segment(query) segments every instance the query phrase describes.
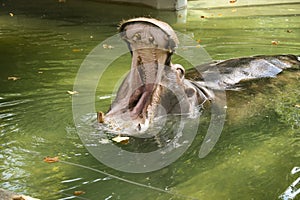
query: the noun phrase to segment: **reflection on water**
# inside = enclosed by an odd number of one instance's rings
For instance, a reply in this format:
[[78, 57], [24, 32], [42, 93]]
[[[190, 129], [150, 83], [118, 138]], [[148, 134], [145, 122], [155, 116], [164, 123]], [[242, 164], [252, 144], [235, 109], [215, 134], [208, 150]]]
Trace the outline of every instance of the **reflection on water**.
[[[198, 158], [199, 148], [206, 133], [210, 115], [204, 112], [201, 119], [198, 133], [188, 150], [175, 162], [169, 166], [155, 172], [136, 174], [126, 173], [114, 170], [102, 164], [87, 151], [78, 136], [72, 117], [71, 102], [74, 97], [66, 92], [72, 89], [77, 71], [86, 55], [103, 40], [117, 32], [117, 25], [120, 20], [136, 16], [150, 15], [167, 21], [178, 31], [191, 36], [205, 48], [212, 58], [221, 59], [258, 54], [299, 54], [300, 16], [300, 4], [206, 9], [199, 9], [196, 1], [190, 1], [186, 24], [176, 23], [177, 14], [125, 5], [113, 5], [76, 0], [63, 3], [48, 0], [27, 2], [19, 0], [2, 1], [0, 7], [0, 168], [1, 177], [0, 187], [44, 199], [183, 199], [183, 195], [203, 199], [276, 199], [298, 178], [290, 175], [290, 170], [299, 165], [300, 154], [299, 115], [299, 79], [300, 75], [298, 71], [287, 71], [275, 79], [262, 80], [244, 85], [245, 90], [227, 92], [228, 109], [226, 121], [221, 137], [211, 153], [203, 159]], [[130, 68], [130, 57], [126, 54], [108, 68], [97, 89], [97, 109], [106, 111], [111, 101], [111, 92], [119, 79]], [[69, 164], [68, 162], [90, 167], [142, 184], [162, 189], [162, 191], [130, 184], [92, 170]], [[58, 156], [64, 162], [48, 164], [42, 161], [44, 156]], [[78, 197], [72, 194], [79, 189], [86, 193]], [[176, 57], [173, 62], [186, 63], [182, 58]], [[7, 77], [17, 77], [16, 81]], [[271, 42], [278, 41], [277, 45]]]
[[[286, 190], [279, 198], [285, 200], [294, 199], [299, 193], [300, 195], [300, 191], [299, 186], [297, 188], [297, 186], [300, 182], [300, 177], [296, 179]], [[294, 167], [291, 172], [292, 175], [299, 172], [300, 170], [300, 168], [298, 167]]]

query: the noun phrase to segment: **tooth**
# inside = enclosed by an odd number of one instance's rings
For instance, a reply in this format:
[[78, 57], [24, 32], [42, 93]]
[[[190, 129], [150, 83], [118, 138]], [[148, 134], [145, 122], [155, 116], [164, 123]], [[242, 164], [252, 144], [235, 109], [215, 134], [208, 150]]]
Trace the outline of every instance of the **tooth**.
[[104, 113], [100, 111], [98, 112], [97, 113], [97, 119], [98, 123], [104, 123]]

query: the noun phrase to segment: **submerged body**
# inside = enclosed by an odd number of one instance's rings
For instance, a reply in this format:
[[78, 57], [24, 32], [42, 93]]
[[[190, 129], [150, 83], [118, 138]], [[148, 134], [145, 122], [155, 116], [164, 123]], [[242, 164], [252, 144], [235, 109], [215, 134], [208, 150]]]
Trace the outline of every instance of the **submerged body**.
[[145, 131], [153, 121], [157, 117], [170, 114], [181, 114], [192, 115], [207, 104], [215, 100], [214, 90], [220, 90], [233, 89], [239, 82], [255, 79], [269, 77], [274, 77], [284, 69], [295, 68], [299, 68], [300, 64], [299, 57], [292, 55], [258, 56], [233, 59], [201, 65], [187, 71], [179, 64], [172, 64], [171, 57], [175, 50], [179, 42], [175, 33], [169, 25], [163, 22], [154, 19], [146, 18], [135, 18], [122, 23], [120, 27], [120, 35], [127, 44], [132, 56], [131, 70], [126, 77], [118, 90], [117, 95], [105, 117], [104, 123], [111, 125], [117, 129], [128, 129], [125, 134], [135, 135]]

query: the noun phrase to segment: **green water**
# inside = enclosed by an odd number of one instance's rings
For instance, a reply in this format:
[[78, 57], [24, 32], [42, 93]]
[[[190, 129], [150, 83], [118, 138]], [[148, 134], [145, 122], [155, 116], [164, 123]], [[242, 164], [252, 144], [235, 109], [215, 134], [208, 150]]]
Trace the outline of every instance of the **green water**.
[[[121, 20], [137, 16], [150, 16], [162, 19], [170, 23], [176, 30], [200, 40], [201, 44], [213, 59], [222, 59], [259, 54], [300, 54], [300, 4], [294, 4], [217, 9], [199, 9], [196, 1], [190, 1], [186, 24], [176, 23], [176, 14], [169, 12], [156, 11], [148, 8], [139, 8], [132, 6], [103, 4], [91, 1], [68, 0], [64, 3], [49, 0], [41, 1], [2, 0], [0, 7], [0, 171], [0, 187], [42, 199], [168, 199], [186, 199], [190, 197], [207, 200], [212, 199], [276, 199], [299, 176], [289, 174], [292, 168], [300, 165], [300, 112], [299, 71], [287, 71], [275, 79], [261, 80], [245, 85], [246, 90], [227, 92], [228, 107], [226, 121], [221, 137], [210, 154], [202, 159], [198, 159], [198, 151], [206, 132], [209, 115], [204, 113], [198, 135], [186, 153], [170, 166], [154, 172], [142, 174], [132, 174], [116, 171], [107, 167], [94, 158], [84, 147], [76, 132], [72, 114], [72, 96], [66, 92], [72, 90], [77, 71], [88, 53], [104, 40], [117, 33], [117, 26]], [[106, 71], [107, 75], [102, 80], [106, 84], [100, 84], [97, 90], [96, 108], [104, 111], [108, 109], [114, 85], [129, 68], [130, 59], [128, 55], [121, 58]], [[167, 193], [127, 183], [88, 169], [62, 162], [49, 164], [42, 161], [45, 156], [58, 156], [61, 160], [90, 167], [127, 179], [168, 191]], [[78, 197], [71, 196], [75, 190], [82, 190], [86, 193]], [[174, 61], [184, 63], [178, 56]], [[279, 41], [278, 45], [271, 45], [272, 41]], [[7, 80], [15, 76], [18, 80]]]

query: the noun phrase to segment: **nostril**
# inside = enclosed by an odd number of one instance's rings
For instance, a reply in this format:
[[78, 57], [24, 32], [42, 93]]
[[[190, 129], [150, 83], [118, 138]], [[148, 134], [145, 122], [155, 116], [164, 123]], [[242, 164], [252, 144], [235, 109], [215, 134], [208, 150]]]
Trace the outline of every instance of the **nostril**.
[[140, 122], [137, 126], [137, 130], [140, 131], [141, 131], [141, 126]]

